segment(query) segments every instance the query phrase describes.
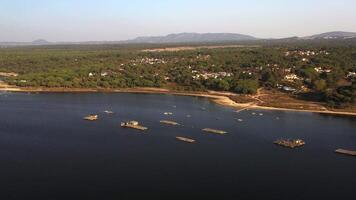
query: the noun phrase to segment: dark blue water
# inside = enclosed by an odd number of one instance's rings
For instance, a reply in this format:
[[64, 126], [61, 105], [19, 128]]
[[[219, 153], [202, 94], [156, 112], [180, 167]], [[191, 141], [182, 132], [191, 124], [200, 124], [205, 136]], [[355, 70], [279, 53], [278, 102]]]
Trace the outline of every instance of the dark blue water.
[[[186, 97], [167, 95], [135, 94], [19, 94], [1, 93], [0, 98], [0, 199], [101, 199], [105, 200], [118, 199], [201, 199], [345, 199], [356, 199], [356, 158], [335, 154], [334, 150], [338, 148], [356, 149], [356, 118], [326, 116], [317, 114], [271, 111], [254, 111], [250, 110], [237, 113], [231, 108], [219, 106], [203, 98]], [[307, 145], [301, 149], [291, 150], [275, 146], [272, 141], [280, 138], [300, 138], [306, 140]], [[120, 127], [120, 121], [137, 120], [150, 129], [145, 133]], [[229, 131], [227, 135], [217, 135], [204, 133], [200, 130], [207, 127]], [[175, 140], [176, 135], [190, 137], [197, 140], [197, 144], [188, 144]], [[170, 127], [158, 123], [163, 119], [170, 119], [185, 125], [178, 127]], [[83, 121], [83, 116], [98, 112], [100, 119], [95, 122]], [[112, 110], [116, 113], [112, 115], [104, 114], [103, 110]], [[173, 116], [164, 116], [163, 112], [173, 112]], [[238, 122], [236, 118], [242, 118], [244, 122]]]

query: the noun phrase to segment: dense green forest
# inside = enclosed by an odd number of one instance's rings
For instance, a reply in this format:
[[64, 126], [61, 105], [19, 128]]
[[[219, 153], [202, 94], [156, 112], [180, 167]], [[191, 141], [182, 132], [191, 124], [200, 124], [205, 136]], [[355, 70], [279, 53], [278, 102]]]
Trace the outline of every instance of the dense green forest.
[[1, 78], [8, 83], [23, 87], [54, 87], [77, 88], [115, 88], [138, 87], [167, 87], [177, 90], [202, 91], [207, 90], [229, 91], [246, 94], [253, 94], [261, 87], [276, 89], [297, 94], [306, 94], [316, 97], [334, 107], [347, 106], [355, 103], [356, 75], [356, 47], [351, 45], [317, 45], [291, 44], [277, 45], [270, 45], [250, 46], [227, 48], [206, 48], [182, 51], [142, 51], [147, 46], [59, 46], [14, 48], [0, 49], [0, 72], [14, 72], [19, 76], [8, 76]]

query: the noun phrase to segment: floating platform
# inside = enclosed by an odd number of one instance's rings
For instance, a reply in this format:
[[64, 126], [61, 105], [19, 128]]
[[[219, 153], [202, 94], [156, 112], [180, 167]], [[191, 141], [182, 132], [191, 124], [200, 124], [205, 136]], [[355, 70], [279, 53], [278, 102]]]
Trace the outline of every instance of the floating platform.
[[356, 151], [347, 150], [343, 149], [338, 149], [334, 151], [336, 152], [334, 153], [336, 153], [352, 156], [356, 156]]
[[177, 140], [189, 143], [194, 143], [197, 142], [193, 139], [184, 137], [177, 136], [176, 138]]
[[94, 121], [98, 120], [98, 115], [90, 115], [85, 117], [82, 119], [90, 121]]
[[306, 144], [305, 141], [304, 141], [300, 139], [295, 139], [293, 140], [278, 140], [274, 142], [274, 144], [279, 145], [285, 147], [294, 149], [295, 148], [304, 146]]
[[165, 120], [161, 120], [160, 123], [170, 125], [177, 126], [181, 124], [178, 123], [173, 121]]
[[123, 122], [121, 123], [121, 127], [128, 128], [136, 129], [139, 130], [143, 131], [148, 130], [148, 128], [143, 126], [139, 125], [139, 122], [135, 121], [131, 121], [127, 122]]
[[221, 134], [222, 135], [228, 133], [226, 131], [218, 130], [209, 128], [206, 128], [202, 129], [203, 131], [217, 134]]

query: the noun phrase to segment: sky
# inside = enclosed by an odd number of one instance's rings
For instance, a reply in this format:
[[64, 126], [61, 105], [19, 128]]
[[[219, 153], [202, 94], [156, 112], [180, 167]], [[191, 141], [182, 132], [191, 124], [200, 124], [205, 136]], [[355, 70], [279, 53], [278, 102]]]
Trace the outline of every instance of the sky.
[[38, 39], [43, 39], [54, 42], [63, 41], [114, 41], [130, 39], [140, 36], [153, 36], [184, 32], [211, 33], [237, 33], [246, 34], [261, 38], [279, 38], [295, 36], [304, 36], [331, 31], [345, 31], [356, 32], [356, 0], [351, 0], [0, 0], [0, 41], [13, 41], [26, 42]]

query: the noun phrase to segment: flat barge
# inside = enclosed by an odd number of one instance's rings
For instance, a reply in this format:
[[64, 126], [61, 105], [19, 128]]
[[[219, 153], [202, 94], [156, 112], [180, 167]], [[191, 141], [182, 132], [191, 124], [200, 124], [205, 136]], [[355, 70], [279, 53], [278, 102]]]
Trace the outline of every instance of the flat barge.
[[205, 128], [201, 130], [203, 131], [213, 133], [222, 135], [228, 133], [225, 131], [214, 129], [209, 128]]
[[85, 117], [82, 119], [89, 121], [94, 121], [98, 120], [98, 115], [89, 115]]
[[148, 128], [143, 126], [139, 125], [139, 122], [135, 121], [130, 121], [126, 122], [122, 122], [121, 124], [121, 127], [128, 128], [130, 128], [139, 130], [144, 131], [148, 130]]
[[283, 147], [294, 149], [295, 148], [304, 146], [306, 144], [305, 141], [304, 141], [300, 139], [286, 140], [280, 139], [282, 140], [277, 140], [273, 143], [275, 144]]
[[176, 138], [177, 140], [189, 143], [194, 143], [197, 142], [193, 139], [184, 137], [177, 136]]
[[356, 156], [356, 151], [347, 150], [343, 149], [338, 149], [334, 151], [336, 152], [334, 153], [336, 153], [352, 156]]
[[160, 123], [170, 125], [177, 126], [180, 124], [178, 123], [173, 121], [165, 120], [161, 120]]

